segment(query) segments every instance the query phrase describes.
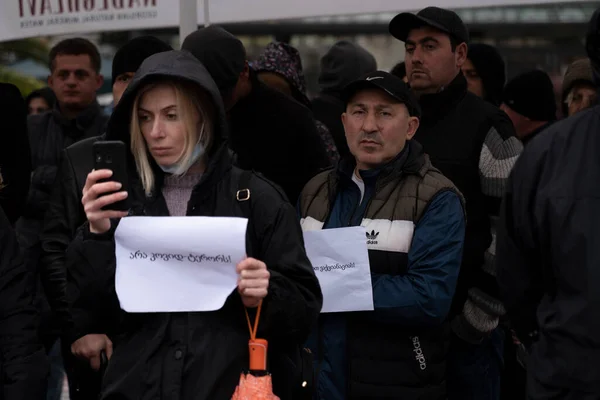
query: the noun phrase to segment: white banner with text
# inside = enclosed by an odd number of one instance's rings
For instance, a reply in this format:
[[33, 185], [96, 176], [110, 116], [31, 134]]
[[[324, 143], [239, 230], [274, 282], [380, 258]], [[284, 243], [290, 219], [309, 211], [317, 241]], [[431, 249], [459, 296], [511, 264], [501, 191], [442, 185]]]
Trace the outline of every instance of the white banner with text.
[[[198, 24], [204, 23], [204, 0], [0, 0], [0, 41], [40, 36], [67, 34], [175, 27], [179, 25], [179, 13], [180, 1], [197, 1]], [[210, 23], [230, 23], [304, 18], [322, 16], [351, 15], [386, 12], [416, 11], [420, 6], [413, 1], [405, 0], [302, 0], [208, 0]], [[426, 4], [449, 8], [482, 7], [508, 5], [521, 5], [545, 3], [564, 3], [578, 0], [431, 0]]]

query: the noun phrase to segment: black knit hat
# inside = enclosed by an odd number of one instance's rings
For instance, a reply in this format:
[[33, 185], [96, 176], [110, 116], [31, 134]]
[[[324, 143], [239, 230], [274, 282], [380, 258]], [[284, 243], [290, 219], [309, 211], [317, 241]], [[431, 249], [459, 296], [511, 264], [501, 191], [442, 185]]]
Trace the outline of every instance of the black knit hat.
[[204, 65], [216, 83], [221, 93], [227, 92], [235, 86], [239, 79], [240, 73], [243, 73], [246, 63], [246, 51], [242, 42], [233, 35], [224, 29], [214, 25], [197, 30], [186, 37], [182, 45], [182, 49], [189, 52]]
[[112, 68], [112, 81], [113, 85], [119, 75], [131, 72], [135, 73], [145, 59], [154, 54], [166, 51], [173, 50], [171, 46], [155, 37], [151, 36], [143, 36], [132, 39], [120, 48], [116, 53], [113, 59]]
[[481, 78], [485, 93], [485, 100], [499, 107], [501, 102], [503, 89], [506, 82], [505, 64], [503, 58], [495, 47], [485, 44], [474, 44], [469, 45], [467, 58], [471, 61], [477, 73]]
[[519, 75], [508, 82], [504, 90], [503, 97], [503, 103], [516, 112], [534, 121], [552, 121], [556, 119], [556, 104], [553, 84], [548, 74], [540, 70], [534, 70]]
[[391, 21], [389, 25], [389, 31], [391, 35], [404, 42], [406, 41], [411, 30], [426, 26], [430, 26], [455, 38], [460, 43], [469, 41], [469, 33], [467, 28], [460, 17], [453, 11], [437, 7], [430, 6], [420, 11], [416, 14], [408, 13], [401, 13], [395, 16]]

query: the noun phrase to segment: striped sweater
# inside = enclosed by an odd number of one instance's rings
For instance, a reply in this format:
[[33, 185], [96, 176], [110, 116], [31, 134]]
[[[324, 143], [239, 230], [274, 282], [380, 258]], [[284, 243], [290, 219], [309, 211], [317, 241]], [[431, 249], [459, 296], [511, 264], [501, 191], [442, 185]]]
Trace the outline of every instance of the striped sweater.
[[522, 145], [515, 136], [513, 126], [508, 116], [496, 107], [468, 92], [465, 77], [461, 73], [441, 92], [421, 96], [419, 100], [423, 112], [420, 126], [414, 139], [423, 145], [433, 164], [437, 168], [456, 185], [466, 199], [467, 227], [461, 272], [451, 312], [453, 316], [452, 326], [455, 333], [464, 340], [473, 343], [478, 343], [498, 326], [499, 318], [506, 312], [499, 298], [494, 265], [495, 243], [495, 226], [502, 198], [510, 172], [522, 150]]

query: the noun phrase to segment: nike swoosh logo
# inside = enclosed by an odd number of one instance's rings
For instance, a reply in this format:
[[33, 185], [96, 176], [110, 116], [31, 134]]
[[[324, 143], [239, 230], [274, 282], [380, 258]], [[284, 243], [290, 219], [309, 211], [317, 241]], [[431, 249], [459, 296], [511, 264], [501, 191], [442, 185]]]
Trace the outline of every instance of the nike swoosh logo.
[[369, 77], [365, 79], [368, 81], [369, 81], [377, 79], [382, 79], [385, 77]]

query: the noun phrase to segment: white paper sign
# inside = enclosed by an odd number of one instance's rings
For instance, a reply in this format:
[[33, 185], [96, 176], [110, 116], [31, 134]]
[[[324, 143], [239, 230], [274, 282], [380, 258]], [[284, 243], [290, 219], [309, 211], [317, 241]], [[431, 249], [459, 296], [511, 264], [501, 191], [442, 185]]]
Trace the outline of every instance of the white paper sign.
[[313, 266], [315, 273], [319, 280], [324, 297], [323, 302], [322, 313], [335, 312], [366, 311], [374, 310], [372, 285], [367, 246], [365, 238], [365, 229], [361, 226], [344, 228], [309, 231], [304, 232], [305, 245], [308, 256]]
[[236, 265], [245, 258], [245, 243], [247, 219], [218, 217], [126, 217], [121, 220], [115, 234], [116, 270], [116, 290], [122, 309], [128, 312], [184, 312], [213, 311], [222, 308], [227, 298], [237, 286]]

